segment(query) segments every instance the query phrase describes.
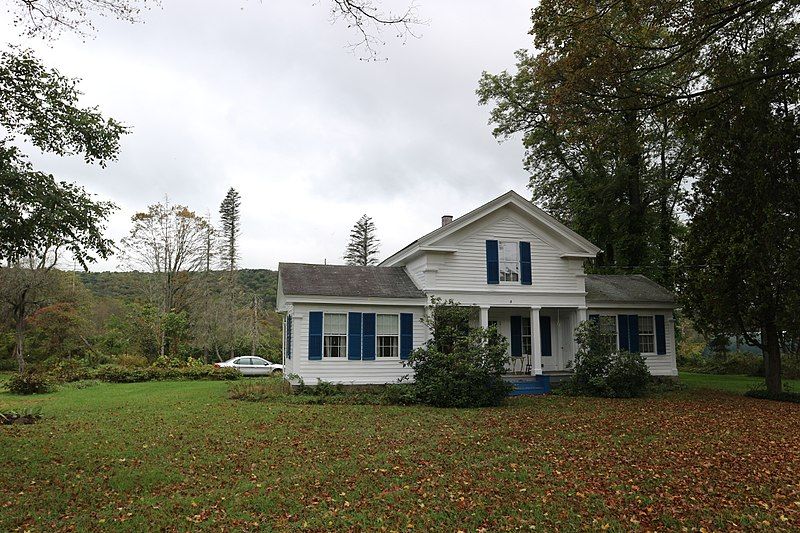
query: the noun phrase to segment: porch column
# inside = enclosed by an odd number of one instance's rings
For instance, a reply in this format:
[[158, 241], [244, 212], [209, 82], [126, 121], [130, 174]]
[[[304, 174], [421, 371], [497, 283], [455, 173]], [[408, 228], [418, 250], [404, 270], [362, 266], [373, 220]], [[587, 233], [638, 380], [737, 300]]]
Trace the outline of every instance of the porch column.
[[480, 312], [480, 327], [486, 330], [489, 326], [489, 312], [490, 306], [480, 306], [479, 310]]
[[542, 368], [541, 331], [540, 330], [540, 307], [531, 307], [530, 312], [531, 336], [531, 340], [533, 355], [532, 375], [540, 375], [543, 373]]

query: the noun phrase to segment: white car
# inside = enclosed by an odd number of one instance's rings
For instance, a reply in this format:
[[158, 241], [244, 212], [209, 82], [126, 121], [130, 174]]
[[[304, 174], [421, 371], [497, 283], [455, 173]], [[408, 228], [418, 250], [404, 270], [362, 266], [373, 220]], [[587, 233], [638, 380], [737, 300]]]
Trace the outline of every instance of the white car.
[[260, 357], [248, 356], [236, 357], [220, 363], [215, 363], [214, 367], [229, 368], [235, 368], [241, 372], [244, 376], [257, 375], [271, 375], [283, 373], [284, 366], [280, 364], [272, 363]]

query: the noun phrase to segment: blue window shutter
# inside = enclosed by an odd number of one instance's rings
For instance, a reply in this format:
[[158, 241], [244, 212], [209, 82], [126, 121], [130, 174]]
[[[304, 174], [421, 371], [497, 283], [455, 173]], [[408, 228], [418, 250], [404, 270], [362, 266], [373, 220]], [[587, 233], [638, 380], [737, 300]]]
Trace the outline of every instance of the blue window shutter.
[[628, 315], [618, 315], [618, 325], [619, 347], [620, 350], [630, 350], [629, 338], [629, 334]]
[[487, 280], [487, 284], [499, 284], [499, 259], [498, 240], [486, 240], [486, 258]]
[[376, 356], [376, 313], [363, 313], [362, 344], [362, 360], [375, 360]]
[[600, 319], [600, 315], [598, 314], [590, 314], [588, 318], [591, 321], [595, 324], [599, 324]]
[[292, 316], [287, 314], [286, 321], [286, 329], [287, 327], [286, 335], [286, 339], [287, 345], [286, 349], [287, 359], [291, 359], [292, 353]]
[[666, 355], [666, 342], [665, 319], [665, 315], [655, 315], [656, 342], [657, 348], [656, 354], [661, 355]]
[[350, 312], [348, 315], [348, 342], [347, 351], [349, 360], [361, 360], [361, 345], [362, 313], [356, 312]]
[[313, 311], [309, 313], [309, 339], [308, 356], [309, 360], [321, 360], [322, 356], [322, 334], [323, 312]]
[[547, 357], [552, 356], [551, 322], [551, 318], [548, 316], [540, 316], [540, 327], [541, 349], [541, 353], [543, 357]]
[[519, 246], [520, 265], [521, 273], [521, 285], [532, 285], [532, 275], [531, 268], [532, 270], [531, 257], [531, 246], [530, 242], [520, 241]]
[[630, 337], [629, 346], [629, 351], [633, 353], [637, 353], [640, 351], [639, 342], [638, 315], [629, 315], [628, 319], [629, 325], [629, 339]]
[[413, 313], [400, 313], [400, 358], [404, 360], [408, 359], [413, 347]]
[[510, 316], [511, 338], [511, 355], [514, 357], [518, 357], [522, 356], [522, 323], [521, 316]]

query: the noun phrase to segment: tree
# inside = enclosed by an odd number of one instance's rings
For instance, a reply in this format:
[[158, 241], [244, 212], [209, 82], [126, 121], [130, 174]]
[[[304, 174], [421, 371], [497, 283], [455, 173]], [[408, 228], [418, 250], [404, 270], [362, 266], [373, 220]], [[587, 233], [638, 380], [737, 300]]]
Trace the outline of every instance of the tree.
[[[603, 271], [642, 272], [671, 285], [674, 238], [680, 226], [678, 216], [684, 194], [682, 186], [690, 176], [695, 162], [694, 148], [680, 136], [672, 108], [643, 110], [636, 99], [622, 98], [636, 68], [647, 63], [647, 56], [641, 49], [616, 47], [608, 35], [645, 34], [652, 19], [636, 6], [624, 3], [609, 4], [600, 17], [597, 4], [554, 0], [542, 2], [533, 13], [534, 53], [517, 52], [517, 73], [483, 74], [478, 91], [480, 104], [495, 103], [491, 116], [495, 136], [505, 138], [521, 132], [526, 150], [524, 166], [531, 174], [533, 200], [603, 248], [595, 266]], [[607, 113], [591, 94], [616, 91], [623, 101], [614, 114]], [[670, 76], [671, 70], [660, 74]]]
[[[765, 380], [768, 393], [777, 397], [781, 392], [781, 357], [800, 333], [800, 289], [797, 281], [800, 276], [800, 142], [800, 80], [796, 77], [771, 77], [758, 84], [749, 84], [722, 95], [708, 95], [693, 122], [703, 163], [689, 206], [690, 221], [682, 259], [687, 266], [681, 281], [687, 312], [701, 332], [708, 337], [736, 335], [763, 350], [765, 361]], [[720, 61], [711, 73], [715, 85], [728, 85], [738, 79], [763, 76], [770, 72], [785, 70], [793, 65], [798, 47], [799, 24], [786, 18], [786, 12], [774, 12], [756, 23], [737, 49], [729, 50], [726, 61]]]
[[241, 202], [240, 195], [232, 186], [228, 191], [220, 206], [219, 212], [220, 216], [220, 264], [223, 269], [232, 272], [237, 269], [239, 257], [239, 238], [241, 234]]
[[370, 266], [377, 264], [377, 257], [380, 242], [375, 235], [376, 228], [374, 223], [370, 217], [365, 214], [356, 223], [350, 233], [350, 240], [347, 246], [344, 258], [347, 264], [351, 265]]
[[[192, 279], [189, 274], [202, 268], [205, 263], [206, 252], [205, 248], [208, 222], [183, 205], [172, 205], [166, 197], [164, 202], [149, 206], [147, 211], [135, 214], [132, 218], [133, 225], [128, 236], [122, 240], [126, 260], [132, 269], [141, 268], [156, 275], [153, 279], [158, 283], [155, 289], [150, 291], [155, 303], [164, 317], [170, 312], [180, 312], [186, 305], [185, 299], [189, 296], [188, 288]], [[160, 355], [165, 355], [169, 352], [168, 337], [163, 326], [160, 330]]]

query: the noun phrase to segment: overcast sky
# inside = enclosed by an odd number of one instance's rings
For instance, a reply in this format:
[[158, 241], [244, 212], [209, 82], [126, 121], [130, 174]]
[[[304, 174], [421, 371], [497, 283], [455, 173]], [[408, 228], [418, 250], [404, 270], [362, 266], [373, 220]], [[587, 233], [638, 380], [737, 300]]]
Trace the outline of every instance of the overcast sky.
[[[439, 225], [441, 214], [460, 215], [512, 188], [528, 198], [520, 140], [497, 143], [487, 122], [489, 109], [478, 106], [475, 91], [482, 70], [494, 72], [513, 67], [513, 51], [530, 46], [529, 25], [532, 1], [418, 0], [419, 15], [430, 23], [418, 30], [422, 38], [397, 41], [390, 30], [384, 34], [388, 44], [378, 52], [389, 61], [362, 62], [345, 46], [356, 38], [344, 24], [331, 25], [328, 1], [163, 0], [162, 6], [144, 14], [139, 25], [100, 19], [96, 36], [86, 41], [67, 33], [51, 45], [15, 38], [65, 75], [82, 78], [83, 104], [99, 106], [102, 112], [131, 126], [131, 133], [123, 138], [120, 158], [104, 169], [85, 165], [80, 157], [67, 159], [30, 152], [36, 166], [66, 180], [78, 182], [100, 198], [112, 200], [121, 208], [109, 223], [109, 236], [117, 241], [128, 232], [130, 215], [168, 194], [173, 201], [217, 218], [218, 206], [228, 188], [234, 186], [242, 195], [241, 267], [275, 269], [279, 261], [340, 263], [351, 226], [364, 212], [375, 219], [383, 258]], [[114, 260], [96, 265], [92, 270], [113, 270], [123, 268]]]

